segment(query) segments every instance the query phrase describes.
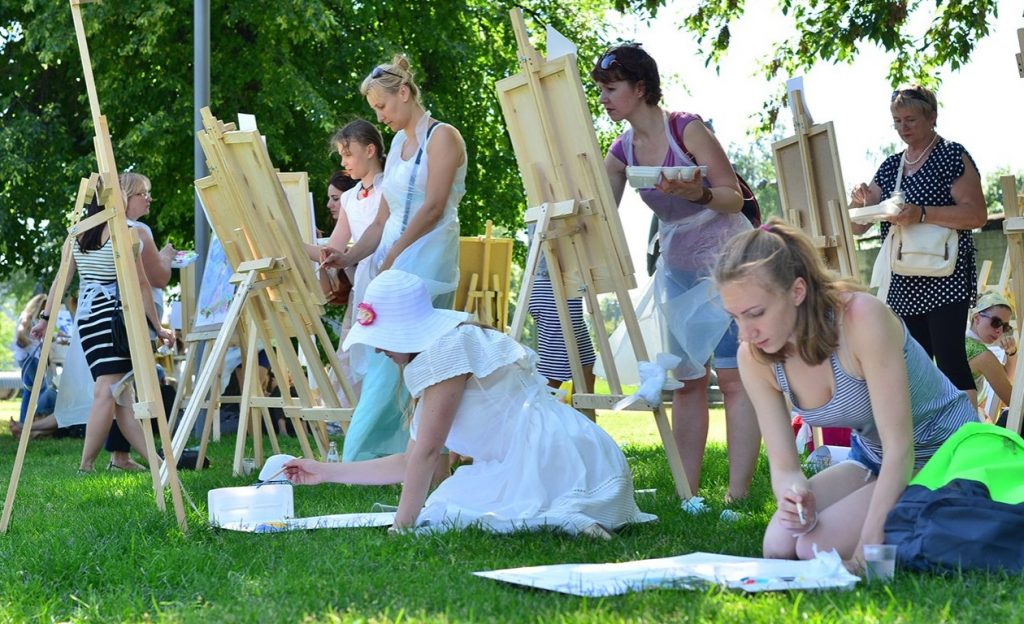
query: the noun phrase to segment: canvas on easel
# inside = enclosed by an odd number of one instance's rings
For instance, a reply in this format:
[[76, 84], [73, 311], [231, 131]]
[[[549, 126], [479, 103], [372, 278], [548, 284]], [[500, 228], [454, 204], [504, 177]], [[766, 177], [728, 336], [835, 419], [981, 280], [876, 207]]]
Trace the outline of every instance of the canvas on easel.
[[488, 219], [483, 236], [460, 237], [460, 279], [456, 292], [454, 309], [473, 314], [478, 321], [504, 332], [507, 330], [513, 244], [512, 239], [493, 237], [493, 223]]
[[[617, 297], [623, 312], [623, 320], [638, 360], [649, 360], [627, 292], [635, 286], [634, 271], [584, 92], [574, 53], [544, 59], [530, 43], [521, 9], [512, 9], [511, 17], [516, 37], [521, 71], [496, 83], [500, 103], [527, 196], [526, 221], [535, 225], [511, 331], [512, 338], [521, 338], [528, 299], [541, 252], [546, 258], [563, 335], [567, 347], [574, 386], [573, 405], [581, 410], [609, 409], [624, 397], [600, 312], [597, 295], [607, 293]], [[612, 394], [600, 396], [587, 387], [566, 301], [576, 296], [584, 298]], [[663, 404], [652, 406], [635, 404], [630, 409], [653, 411], [679, 496], [685, 499], [692, 496]]]
[[[71, 239], [81, 232], [105, 223], [109, 227], [120, 299], [123, 307], [138, 400], [134, 405], [134, 416], [141, 421], [156, 502], [159, 510], [165, 510], [164, 483], [169, 487], [178, 527], [184, 532], [188, 529], [176, 466], [171, 462], [164, 462], [158, 456], [149, 419], [156, 418], [162, 447], [168, 448], [171, 442], [157, 377], [154, 357], [143, 307], [143, 294], [140, 287], [136, 264], [134, 238], [127, 222], [123, 195], [120, 191], [117, 168], [106, 118], [101, 112], [92, 69], [81, 8], [89, 0], [71, 0], [71, 9], [95, 134], [94, 141], [98, 166], [98, 177], [102, 180], [103, 188], [99, 198], [104, 209], [72, 226], [64, 245], [62, 263], [56, 279], [57, 293], [55, 300], [62, 299], [70, 274]], [[26, 421], [17, 454], [0, 523], [0, 534], [7, 531], [33, 421], [30, 416]], [[80, 211], [89, 195], [96, 193], [97, 178], [93, 178], [80, 185], [75, 209]], [[47, 326], [40, 366], [45, 367], [52, 342], [52, 320]], [[31, 402], [38, 399], [38, 387], [34, 387]], [[34, 413], [35, 403], [29, 406]], [[44, 376], [38, 375], [37, 382]]]
[[[209, 220], [235, 272], [230, 280], [238, 286], [224, 321], [196, 383], [196, 389], [182, 417], [183, 427], [190, 428], [197, 418], [200, 400], [209, 390], [214, 371], [243, 318], [256, 333], [247, 340], [261, 339], [282, 390], [279, 401], [286, 415], [306, 420], [348, 422], [352, 410], [341, 407], [333, 391], [317, 395], [303, 374], [300, 351], [319, 389], [332, 386], [313, 339], [324, 345], [331, 344], [319, 316], [325, 302], [280, 181], [273, 168], [267, 149], [256, 131], [238, 131], [233, 124], [221, 122], [205, 107], [202, 112], [204, 129], [197, 134], [212, 174], [195, 182]], [[178, 458], [188, 436], [175, 436], [174, 456]], [[326, 452], [327, 442], [313, 427], [314, 438], [321, 454]], [[327, 360], [336, 370], [341, 368], [332, 349], [326, 349]], [[298, 439], [307, 458], [314, 455], [302, 436]], [[243, 388], [243, 412], [247, 413], [248, 401], [266, 398], [246, 396]], [[353, 397], [350, 387], [341, 379], [346, 396]], [[300, 396], [293, 398], [287, 390], [292, 384]], [[236, 472], [241, 469], [236, 446]]]

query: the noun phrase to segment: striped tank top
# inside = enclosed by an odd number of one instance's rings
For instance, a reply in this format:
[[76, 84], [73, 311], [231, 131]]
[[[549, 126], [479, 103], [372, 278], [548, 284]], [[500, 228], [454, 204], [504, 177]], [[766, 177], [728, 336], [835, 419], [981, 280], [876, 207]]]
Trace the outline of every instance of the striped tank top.
[[87, 252], [80, 250], [77, 238], [73, 241], [72, 250], [81, 281], [105, 284], [116, 282], [117, 278], [111, 239], [109, 237], [101, 248]]
[[[945, 375], [937, 368], [917, 341], [912, 338], [903, 323], [904, 335], [903, 351], [909, 381], [913, 435], [915, 468], [922, 467], [943, 442], [965, 423], [978, 421], [978, 417], [966, 394], [955, 388]], [[881, 464], [883, 450], [873, 414], [866, 380], [854, 377], [841, 368], [837, 355], [833, 352], [829, 357], [834, 379], [834, 393], [830, 400], [820, 407], [808, 410], [800, 407], [791, 389], [782, 362], [773, 362], [773, 371], [782, 391], [788, 395], [795, 409], [810, 426], [851, 428], [871, 460]]]

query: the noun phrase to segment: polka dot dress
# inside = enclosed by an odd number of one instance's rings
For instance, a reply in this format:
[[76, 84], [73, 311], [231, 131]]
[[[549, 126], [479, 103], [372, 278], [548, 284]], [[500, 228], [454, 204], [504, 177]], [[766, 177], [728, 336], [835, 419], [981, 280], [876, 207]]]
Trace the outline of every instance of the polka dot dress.
[[[908, 276], [893, 274], [887, 302], [897, 315], [904, 316], [924, 314], [947, 304], [965, 301], [973, 303], [976, 291], [976, 253], [971, 230], [958, 230], [958, 255], [954, 271], [950, 276], [942, 277]], [[907, 202], [926, 207], [955, 205], [950, 186], [965, 172], [963, 154], [974, 164], [974, 160], [962, 145], [940, 138], [935, 147], [922, 166], [911, 175], [904, 175], [901, 186]], [[902, 154], [896, 154], [885, 160], [876, 173], [874, 181], [882, 190], [882, 201], [893, 194]], [[882, 221], [881, 232], [883, 239], [888, 235], [891, 224]]]

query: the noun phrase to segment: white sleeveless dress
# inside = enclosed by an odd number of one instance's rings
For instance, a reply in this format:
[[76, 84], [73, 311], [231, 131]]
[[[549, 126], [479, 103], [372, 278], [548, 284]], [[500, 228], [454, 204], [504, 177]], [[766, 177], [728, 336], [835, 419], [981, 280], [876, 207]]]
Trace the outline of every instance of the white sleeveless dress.
[[[574, 535], [596, 524], [610, 531], [626, 524], [657, 519], [653, 515], [642, 513], [636, 506], [630, 469], [620, 448], [603, 430], [550, 393], [545, 380], [535, 370], [536, 354], [502, 333], [465, 324], [450, 331], [405, 367], [405, 380], [411, 394], [419, 398], [426, 388], [457, 375], [471, 373], [445, 444], [451, 451], [472, 457], [473, 464], [460, 467], [429, 496], [416, 522], [419, 530], [440, 531], [475, 525], [497, 533], [551, 527]], [[421, 414], [422, 402], [414, 414], [410, 435], [415, 440]]]
[[[443, 215], [433, 229], [422, 236], [400, 254], [391, 267], [417, 275], [423, 280], [437, 307], [451, 307], [459, 279], [459, 237], [458, 204], [464, 194], [467, 162], [463, 162], [456, 171], [452, 186], [446, 201]], [[371, 270], [374, 277], [393, 246], [425, 201], [427, 180], [430, 166], [427, 150], [430, 138], [443, 124], [430, 120], [427, 111], [416, 131], [420, 148], [407, 160], [402, 160], [401, 153], [407, 138], [404, 130], [398, 132], [391, 145], [386, 162], [382, 191], [390, 210], [390, 216], [384, 227], [381, 242], [374, 255]], [[434, 124], [433, 128], [428, 127], [428, 122]]]

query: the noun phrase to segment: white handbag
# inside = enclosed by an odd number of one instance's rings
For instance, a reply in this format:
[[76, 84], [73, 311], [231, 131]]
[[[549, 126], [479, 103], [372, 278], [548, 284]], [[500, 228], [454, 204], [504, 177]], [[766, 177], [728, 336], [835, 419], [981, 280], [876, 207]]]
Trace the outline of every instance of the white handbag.
[[890, 249], [890, 265], [892, 272], [899, 275], [941, 277], [950, 276], [954, 271], [958, 253], [958, 232], [951, 228], [925, 223], [903, 225], [893, 225], [893, 238]]
[[[920, 223], [905, 225], [893, 225], [890, 232], [889, 264], [892, 272], [899, 275], [912, 276], [945, 277], [952, 274], [955, 268], [958, 252], [958, 232], [954, 229], [932, 224]], [[905, 152], [900, 164], [893, 195], [901, 194], [901, 184], [903, 175]]]

